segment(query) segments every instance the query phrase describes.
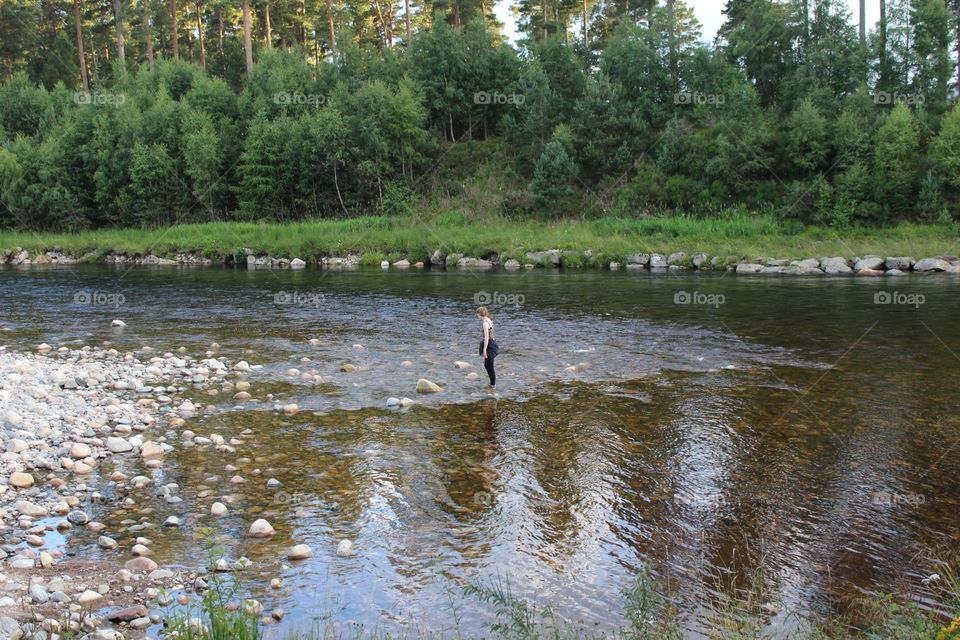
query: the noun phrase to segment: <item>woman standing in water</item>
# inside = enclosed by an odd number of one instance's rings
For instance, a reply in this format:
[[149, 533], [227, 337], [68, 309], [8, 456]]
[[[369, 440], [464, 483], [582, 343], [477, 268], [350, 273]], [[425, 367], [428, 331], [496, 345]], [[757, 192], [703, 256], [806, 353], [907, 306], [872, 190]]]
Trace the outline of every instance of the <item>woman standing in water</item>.
[[489, 377], [490, 384], [484, 389], [489, 392], [495, 392], [496, 388], [496, 375], [494, 367], [494, 359], [498, 355], [499, 349], [493, 335], [494, 329], [493, 321], [488, 310], [485, 306], [477, 309], [477, 317], [481, 320], [483, 335], [479, 350], [480, 355], [484, 358], [484, 366]]

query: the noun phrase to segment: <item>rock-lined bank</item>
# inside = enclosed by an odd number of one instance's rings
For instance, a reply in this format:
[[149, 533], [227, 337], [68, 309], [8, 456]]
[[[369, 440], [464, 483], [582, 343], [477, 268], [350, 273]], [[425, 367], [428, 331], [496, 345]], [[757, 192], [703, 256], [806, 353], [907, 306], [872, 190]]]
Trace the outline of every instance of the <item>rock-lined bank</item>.
[[[0, 352], [0, 446], [4, 451], [0, 468], [0, 566], [2, 585], [0, 636], [7, 638], [61, 637], [118, 638], [136, 635], [162, 619], [158, 608], [167, 604], [165, 591], [189, 586], [198, 575], [161, 567], [149, 557], [153, 522], [131, 522], [125, 532], [113, 531], [95, 519], [99, 506], [113, 501], [132, 506], [147, 492], [156, 490], [153, 472], [163, 467], [163, 457], [172, 447], [157, 431], [168, 415], [191, 415], [191, 404], [177, 401], [188, 385], [221, 383], [228, 369], [223, 362], [213, 357], [198, 361], [183, 354], [153, 354], [148, 347], [135, 355], [108, 348], [55, 349], [43, 343], [37, 347], [39, 354]], [[103, 559], [72, 559], [71, 530], [83, 528], [97, 536]], [[129, 549], [120, 548], [118, 533], [136, 534], [136, 543]], [[152, 475], [130, 475], [122, 470], [138, 465]], [[172, 493], [170, 485], [159, 488]]]
[[[208, 587], [208, 571], [232, 571], [245, 568], [250, 561], [220, 559], [214, 567], [191, 570], [161, 567], [151, 556], [151, 536], [159, 535], [160, 527], [180, 527], [184, 508], [177, 484], [162, 482], [165, 457], [177, 446], [208, 446], [222, 452], [231, 452], [239, 441], [226, 442], [221, 436], [199, 437], [184, 429], [185, 423], [206, 408], [183, 398], [186, 391], [205, 390], [209, 395], [238, 394], [250, 384], [233, 377], [244, 377], [252, 368], [243, 361], [231, 365], [216, 355], [216, 344], [200, 359], [183, 352], [157, 354], [148, 347], [126, 353], [107, 347], [66, 348], [40, 344], [34, 353], [13, 353], [0, 346], [0, 492], [0, 638], [86, 637], [92, 640], [142, 637], [145, 629], [162, 622], [176, 591], [181, 606]], [[145, 509], [141, 518], [125, 520], [114, 530], [96, 519], [111, 503], [135, 509], [155, 493], [170, 507], [170, 514]], [[71, 531], [81, 530], [96, 541], [101, 553], [95, 558], [80, 558]], [[251, 524], [251, 537], [273, 528], [261, 521]], [[290, 559], [309, 557], [303, 544], [287, 554]]]
[[564, 251], [557, 249], [527, 252], [515, 257], [493, 254], [481, 258], [457, 253], [447, 254], [438, 249], [428, 258], [412, 261], [407, 259], [371, 261], [358, 253], [350, 253], [343, 256], [279, 257], [245, 248], [235, 254], [212, 257], [185, 252], [176, 254], [170, 258], [150, 254], [90, 253], [79, 257], [56, 251], [49, 251], [33, 256], [26, 250], [17, 248], [0, 253], [0, 265], [16, 266], [91, 263], [156, 266], [189, 265], [220, 265], [251, 268], [303, 269], [311, 265], [321, 268], [350, 268], [363, 264], [378, 265], [384, 269], [404, 269], [515, 270], [541, 268], [592, 268], [662, 271], [676, 270], [727, 271], [744, 274], [897, 276], [912, 273], [960, 273], [960, 257], [952, 256], [927, 257], [866, 255], [849, 257], [839, 256], [801, 259], [762, 257], [747, 259], [737, 256], [720, 256], [701, 252], [690, 255], [683, 252], [665, 253], [636, 253], [614, 259], [589, 251]]
[[[204, 437], [190, 430], [191, 421], [219, 406], [189, 400], [191, 393], [241, 403], [251, 400], [251, 378], [260, 368], [245, 361], [230, 362], [216, 354], [220, 345], [212, 343], [202, 357], [191, 357], [183, 347], [160, 355], [147, 345], [133, 352], [121, 352], [105, 344], [101, 347], [53, 347], [45, 343], [36, 346], [35, 353], [9, 352], [0, 345], [0, 578], [0, 639], [76, 637], [117, 640], [142, 637], [151, 626], [169, 623], [173, 606], [194, 604], [221, 574], [259, 567], [246, 558], [212, 557], [209, 565], [186, 569], [160, 566], [153, 558], [153, 540], [197, 520], [208, 508], [210, 516], [242, 518], [248, 537], [272, 545], [275, 559], [266, 570], [283, 572], [292, 563], [310, 558], [314, 551], [306, 544], [273, 543], [274, 527], [260, 516], [248, 515], [230, 488], [245, 482], [263, 482], [256, 461], [236, 453], [253, 433], [248, 429], [228, 439], [214, 432]], [[186, 495], [176, 483], [164, 481], [166, 461], [179, 448], [203, 448], [222, 464], [225, 474], [206, 477], [195, 499]], [[260, 601], [247, 599], [226, 605], [260, 617], [261, 624], [275, 624], [285, 616], [283, 610], [265, 611]], [[139, 514], [111, 526], [102, 522], [112, 505]], [[335, 553], [346, 557], [353, 553], [352, 540], [340, 540]], [[288, 415], [298, 412], [296, 404], [274, 404], [273, 409]], [[99, 554], [90, 557], [75, 537], [99, 548]], [[273, 577], [270, 588], [282, 588], [282, 577]], [[264, 485], [275, 488], [281, 483], [269, 477]], [[156, 510], [158, 499], [167, 507]]]

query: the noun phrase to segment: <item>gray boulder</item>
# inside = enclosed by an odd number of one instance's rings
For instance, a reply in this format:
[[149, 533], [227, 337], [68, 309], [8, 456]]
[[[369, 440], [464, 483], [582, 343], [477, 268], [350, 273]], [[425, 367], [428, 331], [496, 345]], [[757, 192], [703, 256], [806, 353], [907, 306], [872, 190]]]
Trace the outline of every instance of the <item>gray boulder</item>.
[[815, 269], [820, 270], [820, 263], [817, 259], [808, 258], [810, 259], [799, 260], [795, 260], [790, 262], [790, 266], [794, 266], [799, 267], [806, 269]]
[[840, 274], [851, 273], [852, 271], [846, 259], [842, 257], [821, 258], [820, 265], [821, 269], [827, 274]]
[[6, 616], [2, 616], [0, 619], [0, 640], [19, 640], [24, 637], [24, 634], [20, 627], [19, 623], [13, 618]]
[[885, 259], [875, 256], [867, 256], [857, 261], [853, 267], [855, 271], [868, 270], [881, 270], [885, 268]]
[[939, 258], [926, 258], [914, 263], [913, 270], [920, 272], [941, 271], [947, 271], [951, 265], [946, 260]]
[[885, 261], [885, 265], [888, 270], [893, 269], [898, 269], [904, 271], [910, 270], [913, 266], [915, 261], [913, 257], [904, 257], [887, 257]]
[[561, 261], [561, 252], [556, 249], [547, 251], [527, 252], [526, 257], [528, 261], [538, 264], [545, 264], [548, 262], [555, 267], [559, 266]]

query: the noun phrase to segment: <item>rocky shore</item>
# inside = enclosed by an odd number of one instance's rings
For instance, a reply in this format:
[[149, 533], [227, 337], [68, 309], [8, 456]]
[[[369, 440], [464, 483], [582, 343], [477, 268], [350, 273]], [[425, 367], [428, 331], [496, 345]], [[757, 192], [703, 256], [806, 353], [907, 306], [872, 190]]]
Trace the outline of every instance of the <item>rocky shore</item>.
[[[170, 505], [180, 502], [177, 484], [163, 483], [164, 458], [180, 443], [229, 450], [233, 447], [215, 434], [209, 438], [196, 437], [182, 426], [202, 408], [183, 397], [191, 389], [240, 394], [249, 383], [229, 380], [251, 370], [244, 361], [231, 366], [215, 353], [216, 344], [199, 360], [182, 352], [157, 354], [147, 346], [134, 353], [86, 346], [72, 349], [40, 344], [34, 353], [13, 353], [0, 346], [0, 492], [0, 639], [85, 637], [94, 640], [144, 637], [145, 630], [163, 622], [164, 613], [175, 601], [171, 593], [177, 592], [180, 605], [207, 587], [207, 571], [233, 571], [245, 562], [220, 559], [215, 566], [190, 570], [160, 567], [151, 557], [151, 530], [180, 526], [179, 517], [160, 513], [122, 521], [114, 530], [96, 519], [105, 504], [137, 505], [153, 492]], [[101, 550], [95, 557], [81, 558], [71, 539], [80, 531]], [[263, 519], [250, 524], [250, 537], [272, 536], [272, 527]], [[291, 559], [309, 557], [310, 549], [300, 544], [286, 554]], [[243, 605], [263, 609], [254, 600]]]
[[[470, 270], [598, 267], [611, 270], [634, 269], [657, 271], [682, 270], [715, 271], [729, 271], [741, 274], [894, 276], [912, 273], [960, 273], [960, 256], [943, 256], [917, 258], [910, 256], [840, 256], [798, 259], [761, 256], [747, 259], [737, 256], [722, 256], [703, 253], [635, 253], [618, 260], [609, 260], [588, 250], [583, 252], [552, 250], [526, 252], [514, 258], [495, 254], [479, 258], [456, 253], [446, 254], [438, 249], [427, 259], [411, 261], [405, 258], [393, 261], [383, 260], [378, 263], [382, 269], [451, 269]], [[0, 265], [20, 266], [89, 263], [98, 262], [121, 265], [169, 266], [176, 265], [220, 265], [251, 268], [302, 269], [312, 265], [318, 268], [348, 268], [368, 263], [361, 254], [351, 253], [343, 256], [277, 257], [246, 248], [237, 253], [213, 258], [192, 253], [176, 253], [173, 257], [112, 253], [75, 256], [55, 251], [48, 251], [34, 256], [20, 247], [0, 253]]]

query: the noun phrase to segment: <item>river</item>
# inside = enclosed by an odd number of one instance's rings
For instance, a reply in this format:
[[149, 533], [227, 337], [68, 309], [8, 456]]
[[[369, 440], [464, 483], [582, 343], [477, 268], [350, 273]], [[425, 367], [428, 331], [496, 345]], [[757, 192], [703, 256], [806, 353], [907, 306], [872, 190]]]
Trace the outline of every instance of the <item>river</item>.
[[[713, 274], [537, 270], [508, 273], [355, 270], [287, 271], [214, 268], [117, 268], [92, 266], [0, 270], [0, 343], [12, 348], [109, 343], [121, 350], [186, 351], [199, 358], [215, 342], [218, 354], [255, 365], [247, 403], [197, 388], [191, 397], [206, 407], [185, 428], [242, 439], [234, 454], [180, 446], [162, 469], [163, 481], [180, 484], [184, 503], [97, 504], [98, 515], [128, 548], [137, 534], [121, 532], [128, 523], [179, 515], [184, 527], [152, 530], [154, 558], [163, 565], [201, 562], [205, 537], [254, 561], [243, 588], [287, 615], [268, 638], [326, 621], [390, 630], [449, 632], [457, 615], [465, 632], [480, 633], [494, 620], [494, 607], [462, 591], [469, 584], [509, 583], [510, 590], [593, 632], [604, 633], [624, 624], [624, 596], [644, 566], [669, 590], [689, 636], [710, 635], [724, 590], [755, 584], [765, 631], [779, 636], [846, 609], [852, 597], [910, 586], [924, 606], [937, 607], [922, 583], [928, 550], [956, 544], [960, 523], [960, 316], [956, 313], [960, 281], [951, 276], [891, 278], [791, 278]], [[468, 372], [484, 373], [477, 349], [481, 328], [473, 313], [478, 301], [489, 302], [500, 346], [498, 396], [488, 397]], [[312, 545], [315, 557], [283, 569], [283, 549], [301, 541]], [[268, 517], [278, 534], [267, 542], [243, 535], [254, 517]], [[83, 554], [100, 555], [96, 534], [79, 530], [69, 533]], [[247, 484], [225, 486], [228, 463], [256, 476]], [[210, 517], [210, 502], [227, 492], [232, 500], [230, 516]], [[445, 388], [439, 395], [417, 396], [416, 379], [426, 377]], [[409, 396], [419, 403], [404, 411], [385, 407], [388, 396]], [[337, 542], [347, 537], [356, 543], [352, 557], [336, 556]], [[301, 412], [285, 416], [275, 405], [293, 402]], [[282, 575], [281, 589], [267, 584]], [[360, 370], [340, 372], [346, 362]]]

